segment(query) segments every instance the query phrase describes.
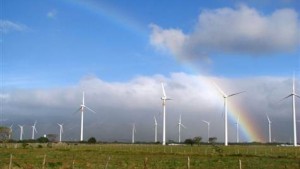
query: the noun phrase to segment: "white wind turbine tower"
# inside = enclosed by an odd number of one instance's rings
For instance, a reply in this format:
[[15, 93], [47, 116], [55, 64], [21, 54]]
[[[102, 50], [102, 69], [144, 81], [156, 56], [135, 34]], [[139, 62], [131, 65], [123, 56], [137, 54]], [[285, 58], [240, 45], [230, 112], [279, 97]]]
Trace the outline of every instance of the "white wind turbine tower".
[[166, 102], [167, 100], [171, 100], [171, 99], [167, 97], [165, 91], [163, 83], [161, 83], [163, 94], [163, 96], [161, 97], [163, 108], [163, 141], [162, 145], [166, 145]]
[[158, 126], [156, 118], [154, 115], [154, 126], [155, 136], [154, 141], [156, 144], [157, 140], [157, 124]]
[[32, 139], [33, 141], [35, 137], [35, 133], [37, 133], [36, 126], [36, 122], [37, 124], [36, 120], [33, 126], [31, 126], [32, 128]]
[[83, 141], [83, 125], [84, 111], [85, 108], [89, 110], [94, 113], [97, 113], [95, 111], [86, 106], [85, 107], [85, 103], [84, 100], [85, 102], [84, 97], [84, 93], [83, 91], [83, 95], [82, 104], [81, 103], [80, 108], [75, 112], [81, 111], [81, 130], [80, 137], [80, 141]]
[[8, 128], [10, 129], [9, 132], [9, 138], [10, 140], [12, 135], [13, 129], [12, 131], [13, 124]]
[[236, 142], [239, 143], [239, 124], [240, 116], [239, 114], [237, 119], [236, 126]]
[[297, 146], [297, 138], [296, 123], [296, 113], [295, 100], [295, 96], [299, 98], [300, 98], [299, 95], [296, 94], [295, 89], [295, 76], [294, 74], [293, 78], [292, 93], [289, 95], [283, 98], [282, 100], [286, 99], [290, 97], [292, 97], [292, 101], [293, 113], [293, 131], [294, 139], [293, 137], [294, 141], [294, 146]]
[[60, 143], [62, 141], [62, 137], [63, 129], [63, 124], [61, 124], [57, 123], [60, 128], [59, 141]]
[[177, 123], [178, 127], [178, 135], [179, 133], [178, 138], [178, 142], [181, 143], [181, 127], [186, 128], [182, 123], [181, 120], [181, 116], [180, 114], [178, 125]]
[[133, 123], [132, 128], [132, 144], [136, 143], [135, 142], [135, 134], [136, 130], [135, 123]]
[[23, 140], [23, 127], [25, 127], [21, 125], [17, 125], [20, 127], [20, 140]]
[[227, 100], [228, 98], [239, 94], [245, 92], [245, 91], [240, 92], [231, 94], [230, 95], [226, 95], [214, 82], [214, 84], [218, 90], [221, 95], [223, 96], [224, 100], [224, 123], [225, 127], [224, 125], [225, 131], [225, 138], [224, 145], [227, 146], [228, 144], [228, 130], [227, 126], [228, 128], [227, 119]]
[[210, 122], [203, 120], [201, 121], [207, 124], [207, 136], [208, 134], [207, 138], [208, 136], [208, 142], [209, 144], [210, 132]]
[[266, 114], [268, 122], [268, 131], [269, 139], [269, 143], [273, 142], [271, 140], [271, 123], [272, 123], [268, 115]]

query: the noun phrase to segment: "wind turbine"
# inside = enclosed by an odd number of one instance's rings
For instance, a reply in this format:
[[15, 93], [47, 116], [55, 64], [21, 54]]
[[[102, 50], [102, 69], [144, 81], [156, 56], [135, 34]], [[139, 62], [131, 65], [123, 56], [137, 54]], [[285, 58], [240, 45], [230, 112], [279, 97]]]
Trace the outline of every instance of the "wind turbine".
[[228, 128], [227, 119], [227, 100], [228, 98], [239, 94], [245, 92], [245, 91], [240, 92], [236, 93], [235, 93], [228, 95], [223, 92], [220, 87], [218, 87], [214, 82], [214, 84], [218, 90], [221, 95], [223, 96], [224, 100], [224, 110], [225, 112], [224, 117], [225, 115], [224, 119], [224, 123], [225, 127], [224, 125], [225, 131], [225, 138], [224, 145], [227, 146], [228, 146], [228, 130], [227, 126]]
[[178, 135], [179, 133], [178, 138], [178, 142], [181, 143], [181, 127], [186, 128], [182, 123], [181, 120], [181, 116], [180, 114], [179, 120], [177, 125], [178, 127]]
[[83, 141], [83, 125], [84, 111], [85, 108], [94, 113], [97, 113], [95, 111], [86, 106], [85, 107], [84, 97], [84, 93], [83, 91], [82, 105], [81, 103], [80, 108], [75, 112], [81, 111], [81, 130], [80, 137], [80, 141]]
[[9, 139], [11, 139], [11, 137], [13, 130], [12, 131], [13, 124], [8, 128], [10, 129], [9, 132]]
[[282, 100], [286, 99], [290, 97], [292, 97], [292, 101], [293, 113], [293, 131], [294, 139], [293, 137], [294, 141], [294, 146], [297, 146], [297, 138], [296, 123], [296, 113], [295, 100], [295, 96], [299, 98], [300, 98], [299, 95], [296, 94], [295, 89], [295, 76], [294, 74], [293, 78], [292, 93], [282, 99]]
[[63, 128], [63, 124], [61, 124], [57, 123], [60, 128], [59, 141], [60, 143], [62, 139]]
[[268, 127], [269, 139], [269, 143], [273, 142], [271, 140], [271, 123], [272, 123], [268, 115], [266, 114], [268, 122]]
[[23, 127], [25, 127], [21, 125], [17, 125], [20, 127], [20, 139], [22, 142], [23, 138]]
[[157, 140], [157, 124], [158, 126], [156, 118], [154, 115], [154, 125], [155, 137], [154, 141], [156, 144]]
[[208, 138], [208, 142], [209, 144], [210, 132], [210, 122], [203, 120], [201, 121], [207, 124], [207, 129], [208, 131], [207, 132]]
[[239, 114], [237, 119], [236, 126], [236, 142], [239, 143], [239, 121], [240, 117], [239, 119], [240, 115]]
[[34, 135], [36, 131], [37, 134], [36, 125], [37, 122], [35, 121], [34, 125], [30, 127], [32, 127], [32, 140], [34, 140], [34, 136], [36, 135]]
[[136, 133], [135, 123], [133, 123], [132, 128], [132, 144], [136, 143], [135, 142], [135, 131]]
[[166, 145], [166, 102], [167, 100], [171, 100], [171, 98], [168, 98], [166, 95], [163, 83], [161, 83], [163, 95], [161, 98], [163, 107], [163, 140], [162, 145]]

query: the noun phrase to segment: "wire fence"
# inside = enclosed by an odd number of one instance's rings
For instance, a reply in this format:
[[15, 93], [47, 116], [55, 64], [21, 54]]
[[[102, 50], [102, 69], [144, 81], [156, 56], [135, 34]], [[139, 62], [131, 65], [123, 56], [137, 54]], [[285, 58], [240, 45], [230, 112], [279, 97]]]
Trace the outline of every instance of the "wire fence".
[[81, 168], [103, 168], [107, 169], [112, 168], [145, 168], [149, 169], [154, 168], [176, 168], [180, 169], [186, 168], [190, 169], [207, 168], [228, 168], [232, 169], [239, 168], [300, 168], [300, 149], [291, 147], [259, 146], [231, 146], [227, 147], [219, 146], [168, 146], [146, 145], [60, 145], [53, 145], [50, 147], [46, 145], [35, 144], [24, 147], [21, 145], [11, 145], [0, 148], [0, 168], [7, 168], [11, 169], [20, 168], [57, 168], [61, 169], [68, 168], [74, 169]]

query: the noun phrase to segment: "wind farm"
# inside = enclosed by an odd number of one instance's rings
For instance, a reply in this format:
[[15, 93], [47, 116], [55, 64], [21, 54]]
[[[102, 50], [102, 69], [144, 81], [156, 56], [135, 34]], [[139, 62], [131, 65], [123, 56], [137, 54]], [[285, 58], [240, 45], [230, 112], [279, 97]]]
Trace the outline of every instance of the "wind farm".
[[[166, 102], [172, 99], [166, 95], [165, 87], [164, 83], [160, 83], [162, 91], [162, 98], [161, 96], [162, 104], [162, 111], [163, 109], [162, 120], [160, 115], [158, 120], [154, 115], [153, 118], [154, 122], [153, 126], [154, 130], [154, 136], [153, 143], [160, 143], [165, 146], [173, 142], [173, 136], [166, 137]], [[228, 106], [227, 99], [233, 96], [238, 95], [245, 92], [244, 91], [235, 93], [228, 95], [223, 92], [220, 87], [213, 82], [215, 88], [211, 88], [216, 91], [216, 99], [218, 96], [217, 92], [223, 96], [223, 102], [224, 106], [223, 109], [224, 115], [221, 117], [224, 118], [224, 142], [219, 141], [217, 142], [222, 143], [226, 146], [228, 146], [228, 119], [225, 117], [228, 117]], [[80, 136], [78, 140], [82, 142], [85, 140], [83, 136], [83, 131], [84, 127], [83, 124], [84, 110], [87, 110], [91, 112], [96, 113], [95, 111], [85, 105], [85, 94], [86, 93], [82, 92], [82, 102], [79, 109], [74, 113], [81, 112], [80, 129]], [[245, 141], [240, 142], [240, 122], [241, 112], [239, 112], [234, 123], [236, 128], [235, 141], [231, 138], [230, 144], [237, 143], [252, 143]], [[182, 128], [186, 129], [186, 126], [182, 122], [182, 116], [183, 115], [179, 114], [179, 118], [177, 124], [178, 129], [177, 144], [185, 143], [188, 138], [185, 138], [182, 142]], [[207, 135], [207, 143], [210, 143], [211, 136], [210, 131], [211, 130], [210, 121], [202, 120], [203, 123], [207, 125], [206, 133], [199, 133], [199, 131], [197, 135], [194, 135], [195, 138], [200, 136]], [[76, 141], [76, 138], [72, 140], [72, 139], [65, 138], [65, 140], [62, 139], [63, 128], [63, 124], [57, 123], [59, 127], [59, 132], [56, 139], [58, 142], [69, 141]], [[268, 114], [265, 114], [267, 118], [268, 126], [268, 139], [260, 142], [264, 143], [272, 143], [271, 128], [271, 121]], [[290, 97], [294, 98], [299, 97], [296, 93], [296, 81], [293, 76], [292, 83], [292, 93], [281, 100], [283, 101]], [[35, 134], [38, 134], [36, 128], [37, 120], [31, 127], [31, 140], [35, 140], [36, 137]], [[136, 143], [135, 135], [136, 133], [136, 124], [132, 124], [131, 140], [130, 138], [132, 144]], [[23, 140], [24, 130], [24, 125], [18, 125], [20, 129], [20, 133], [19, 140]], [[8, 138], [11, 139], [13, 134], [12, 129], [12, 124], [9, 128], [10, 134], [8, 134]], [[293, 115], [296, 114], [295, 109], [295, 100], [293, 99], [292, 109]], [[159, 122], [163, 125], [162, 132], [158, 132], [158, 126]], [[293, 146], [297, 146], [297, 138], [294, 138]], [[149, 140], [141, 140], [137, 142], [152, 142]], [[173, 109], [170, 109], [170, 116], [174, 116], [171, 114], [174, 114]], [[189, 135], [190, 135], [189, 129], [184, 131]], [[173, 100], [169, 103], [177, 102]], [[170, 127], [167, 131], [171, 131]], [[160, 89], [155, 89], [158, 91]], [[143, 134], [142, 132], [138, 134]], [[90, 122], [92, 119], [89, 119]], [[293, 117], [293, 121], [295, 120]], [[216, 138], [216, 136], [212, 136]], [[169, 105], [172, 106], [172, 104]], [[230, 135], [233, 136], [233, 134]], [[92, 137], [92, 135], [89, 136]]]
[[42, 2], [16, 0], [1, 2], [0, 36], [0, 168], [106, 168], [174, 168], [178, 169], [189, 168], [299, 168], [300, 150], [299, 108], [300, 102], [299, 90], [300, 82], [300, 9], [299, 2], [294, 0], [279, 0], [247, 1], [240, 3], [236, 1], [150, 1], [66, 0], [56, 1], [46, 0]]

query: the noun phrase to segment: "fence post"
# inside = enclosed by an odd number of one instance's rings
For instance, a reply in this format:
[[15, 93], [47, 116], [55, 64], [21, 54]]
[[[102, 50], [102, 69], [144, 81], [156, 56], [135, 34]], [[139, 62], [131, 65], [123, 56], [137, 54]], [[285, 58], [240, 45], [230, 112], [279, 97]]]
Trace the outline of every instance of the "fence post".
[[9, 165], [9, 169], [12, 169], [12, 159], [13, 157], [11, 153], [10, 155], [10, 160]]
[[239, 169], [242, 169], [242, 163], [240, 159], [239, 160]]
[[190, 159], [188, 155], [187, 164], [187, 169], [190, 169]]
[[42, 168], [44, 169], [45, 168], [46, 158], [46, 153], [44, 156]]
[[109, 168], [108, 167], [109, 162], [110, 160], [110, 156], [109, 156], [107, 161], [106, 164], [105, 169]]
[[149, 158], [145, 157], [144, 162], [144, 169], [147, 169], [147, 165], [148, 159]]

